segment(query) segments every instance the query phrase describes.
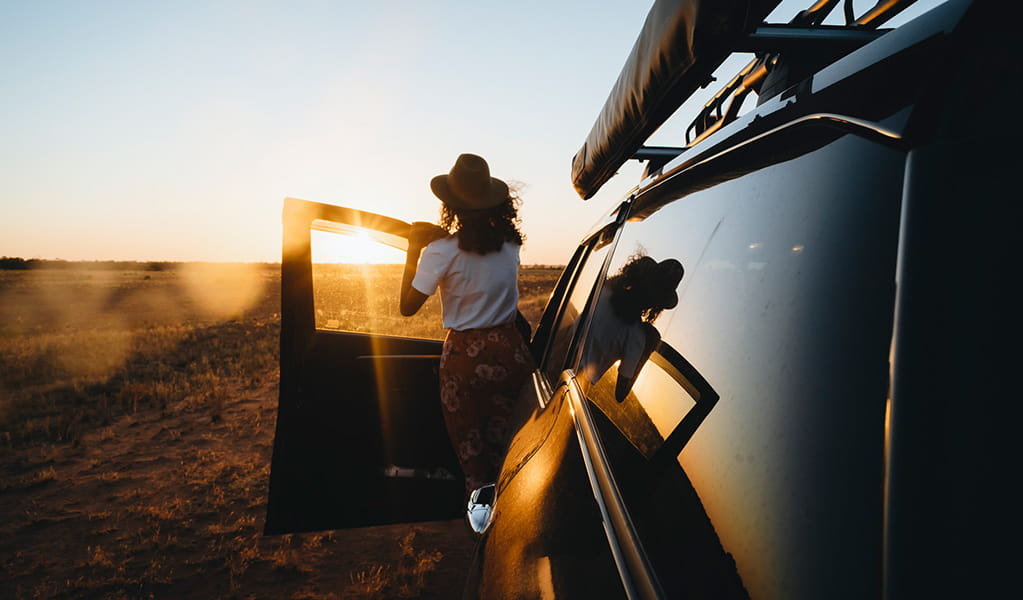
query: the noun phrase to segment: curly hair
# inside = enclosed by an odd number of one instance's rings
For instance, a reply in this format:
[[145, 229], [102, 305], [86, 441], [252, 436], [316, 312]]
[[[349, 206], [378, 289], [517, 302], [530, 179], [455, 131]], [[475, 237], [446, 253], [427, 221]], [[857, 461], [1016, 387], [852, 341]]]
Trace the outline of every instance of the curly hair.
[[635, 323], [640, 322], [653, 323], [665, 308], [657, 305], [649, 295], [647, 288], [643, 284], [648, 274], [644, 272], [641, 260], [647, 256], [642, 251], [629, 257], [618, 273], [606, 280], [604, 285], [610, 290], [609, 302], [614, 313], [626, 323]]
[[520, 230], [521, 221], [518, 215], [518, 207], [521, 201], [516, 191], [510, 188], [508, 197], [504, 202], [493, 208], [478, 210], [464, 210], [454, 209], [442, 202], [439, 226], [458, 238], [458, 244], [460, 249], [483, 255], [500, 250], [505, 241], [521, 245], [526, 238]]

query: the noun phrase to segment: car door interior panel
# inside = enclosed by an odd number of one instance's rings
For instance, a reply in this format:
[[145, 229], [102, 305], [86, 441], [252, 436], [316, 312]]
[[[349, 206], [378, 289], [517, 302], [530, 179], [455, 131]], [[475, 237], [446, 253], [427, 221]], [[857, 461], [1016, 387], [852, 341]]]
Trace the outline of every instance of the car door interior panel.
[[[464, 486], [458, 463], [451, 448], [440, 411], [438, 376], [440, 340], [318, 328], [316, 315], [314, 271], [320, 266], [312, 260], [311, 231], [326, 231], [343, 235], [357, 235], [368, 243], [383, 243], [403, 250], [409, 225], [398, 220], [360, 211], [289, 198], [285, 206], [284, 253], [282, 260], [282, 320], [280, 397], [265, 528], [267, 534], [458, 518]], [[393, 293], [397, 293], [398, 281], [392, 281]]]

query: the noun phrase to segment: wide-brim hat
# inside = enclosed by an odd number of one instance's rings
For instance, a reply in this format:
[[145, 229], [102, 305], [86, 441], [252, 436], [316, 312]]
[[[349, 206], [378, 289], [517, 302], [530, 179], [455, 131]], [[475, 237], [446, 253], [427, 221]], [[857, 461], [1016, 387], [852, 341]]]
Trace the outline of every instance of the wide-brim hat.
[[673, 309], [678, 303], [677, 288], [684, 274], [684, 268], [680, 261], [670, 258], [659, 262], [648, 256], [644, 256], [639, 261], [637, 272], [638, 286], [642, 288], [646, 293], [651, 305], [665, 309]]
[[433, 178], [430, 183], [431, 190], [442, 201], [449, 206], [456, 209], [481, 210], [495, 207], [509, 199], [509, 189], [507, 184], [499, 179], [491, 177], [488, 164], [482, 157], [474, 154], [461, 154], [458, 158], [448, 174], [439, 175]]

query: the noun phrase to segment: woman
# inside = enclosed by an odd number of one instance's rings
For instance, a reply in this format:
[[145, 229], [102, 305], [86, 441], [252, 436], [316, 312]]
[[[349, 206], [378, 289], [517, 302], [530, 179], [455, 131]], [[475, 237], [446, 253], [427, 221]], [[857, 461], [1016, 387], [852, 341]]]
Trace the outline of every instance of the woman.
[[587, 346], [581, 361], [583, 373], [590, 384], [595, 384], [616, 361], [620, 361], [615, 388], [615, 397], [618, 402], [624, 402], [642, 367], [660, 342], [660, 335], [653, 323], [664, 309], [673, 309], [678, 303], [677, 288], [684, 274], [684, 267], [677, 259], [667, 259], [659, 262], [648, 256], [639, 254], [631, 257], [618, 273], [604, 282], [587, 335]]
[[461, 154], [448, 174], [432, 178], [431, 191], [442, 201], [440, 227], [419, 221], [411, 226], [399, 308], [405, 317], [416, 313], [428, 297], [440, 289], [444, 327], [448, 329], [440, 362], [441, 401], [447, 430], [465, 476], [467, 492], [496, 481], [510, 434], [510, 417], [520, 389], [536, 366], [517, 325], [519, 252], [524, 237], [519, 230], [515, 196], [504, 182], [491, 176], [485, 159], [472, 154]]

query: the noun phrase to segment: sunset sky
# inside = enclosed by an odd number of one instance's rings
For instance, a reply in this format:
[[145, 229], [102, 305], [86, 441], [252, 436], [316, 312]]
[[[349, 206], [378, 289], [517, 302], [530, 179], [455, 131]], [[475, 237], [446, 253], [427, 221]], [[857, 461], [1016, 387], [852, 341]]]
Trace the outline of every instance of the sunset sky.
[[[589, 131], [632, 46], [652, 1], [636, 0], [596, 3], [579, 0], [499, 2], [279, 2], [213, 0], [202, 2], [2, 2], [0, 12], [0, 255], [33, 258], [148, 260], [277, 261], [280, 257], [280, 213], [285, 196], [362, 208], [407, 220], [436, 220], [438, 203], [427, 188], [430, 177], [448, 170], [459, 152], [485, 155], [496, 177], [523, 182], [524, 263], [563, 263], [583, 231], [639, 178], [640, 166], [632, 162], [593, 199], [584, 202], [572, 191], [569, 162]], [[692, 112], [679, 114], [650, 141], [680, 146]], [[813, 0], [786, 0], [772, 17], [783, 22]], [[936, 3], [925, 0], [913, 15]]]

